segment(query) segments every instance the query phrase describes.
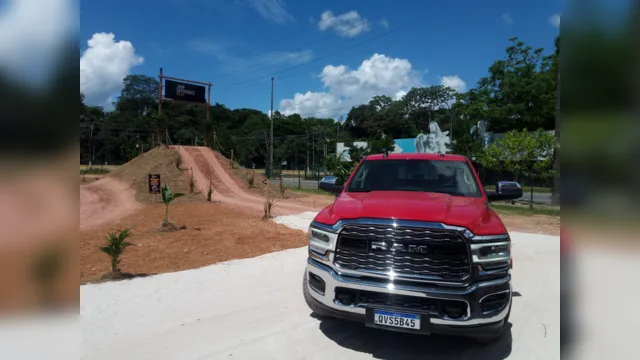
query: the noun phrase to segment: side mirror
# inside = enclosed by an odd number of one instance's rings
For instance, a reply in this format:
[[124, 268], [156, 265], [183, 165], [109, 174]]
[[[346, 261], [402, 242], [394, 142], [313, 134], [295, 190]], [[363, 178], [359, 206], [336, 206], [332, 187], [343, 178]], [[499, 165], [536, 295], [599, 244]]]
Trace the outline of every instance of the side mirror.
[[321, 180], [319, 184], [319, 188], [324, 191], [338, 195], [339, 194], [343, 191], [343, 186], [340, 182], [338, 178], [334, 176], [326, 176], [321, 179]]
[[519, 183], [511, 181], [499, 181], [496, 185], [496, 191], [487, 191], [486, 193], [489, 201], [503, 201], [514, 200], [523, 197], [523, 191]]

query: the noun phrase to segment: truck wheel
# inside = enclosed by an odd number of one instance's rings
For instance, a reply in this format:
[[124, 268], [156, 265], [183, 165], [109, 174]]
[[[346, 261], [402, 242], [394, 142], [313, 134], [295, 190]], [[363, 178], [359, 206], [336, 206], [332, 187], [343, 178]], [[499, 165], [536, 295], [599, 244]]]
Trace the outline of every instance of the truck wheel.
[[317, 305], [317, 301], [311, 296], [308, 284], [308, 280], [307, 271], [305, 270], [303, 277], [303, 294], [305, 301], [314, 314], [318, 317], [323, 318], [329, 316], [321, 310]]

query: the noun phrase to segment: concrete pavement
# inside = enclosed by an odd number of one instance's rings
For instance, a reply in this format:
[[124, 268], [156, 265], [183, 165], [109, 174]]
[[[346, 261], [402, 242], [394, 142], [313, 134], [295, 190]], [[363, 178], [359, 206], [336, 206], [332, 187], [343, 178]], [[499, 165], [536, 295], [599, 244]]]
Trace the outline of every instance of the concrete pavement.
[[[303, 299], [301, 284], [306, 261], [307, 247], [268, 254], [260, 257], [222, 263], [198, 269], [125, 281], [81, 286], [82, 359], [323, 359], [454, 359], [559, 359], [559, 306], [560, 270], [558, 237], [519, 233], [512, 233], [514, 260], [513, 274], [515, 295], [509, 330], [502, 340], [492, 345], [483, 346], [466, 339], [452, 337], [411, 335], [367, 328], [360, 324], [331, 320], [320, 321], [312, 316]], [[288, 219], [302, 227], [307, 220], [305, 215], [296, 221]]]

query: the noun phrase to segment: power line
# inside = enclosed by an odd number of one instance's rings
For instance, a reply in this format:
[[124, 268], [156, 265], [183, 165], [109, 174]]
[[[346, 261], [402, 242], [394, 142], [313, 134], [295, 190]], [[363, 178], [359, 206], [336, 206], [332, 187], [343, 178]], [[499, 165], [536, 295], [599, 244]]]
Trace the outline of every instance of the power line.
[[[274, 40], [268, 43], [269, 44], [274, 44], [286, 39], [300, 34], [311, 28], [312, 28], [324, 22], [332, 19], [338, 16], [339, 15], [334, 15], [324, 19], [323, 19], [308, 26], [299, 31], [292, 34], [286, 35], [276, 40]], [[251, 50], [246, 52], [238, 54], [239, 55], [236, 56], [241, 57], [250, 53], [258, 53]], [[221, 76], [228, 75], [228, 73], [226, 73], [219, 75]]]
[[[328, 65], [323, 65], [315, 67], [309, 69], [286, 76], [282, 77], [277, 77], [280, 82], [288, 80], [303, 75], [308, 75], [309, 72], [323, 69]], [[231, 89], [235, 91], [237, 90], [246, 89], [254, 87], [265, 84], [267, 79], [259, 79], [257, 82], [249, 84], [242, 86], [234, 87]], [[355, 55], [345, 58], [349, 60], [361, 56], [360, 54], [353, 54]], [[387, 51], [395, 45], [399, 44], [399, 42], [395, 42], [389, 47], [384, 47]]]
[[383, 37], [387, 36], [393, 33], [403, 30], [412, 26], [423, 20], [417, 20], [404, 26], [384, 33], [369, 39], [352, 45], [344, 48], [340, 50], [315, 59], [304, 63], [271, 73], [270, 75], [262, 76], [256, 79], [252, 79], [233, 84], [228, 85], [224, 86], [219, 86], [218, 89], [222, 89], [229, 88], [239, 85], [245, 84], [259, 79], [268, 78], [274, 75], [292, 70], [308, 64], [316, 62], [338, 54], [343, 52], [371, 42]]
[[[254, 68], [262, 64], [266, 64], [270, 63], [274, 60], [279, 59], [291, 54], [306, 50], [310, 45], [314, 45], [325, 41], [333, 38], [333, 35], [330, 35], [314, 43], [308, 44], [304, 47], [299, 49], [283, 53], [270, 59], [242, 68], [234, 70], [230, 72], [222, 74], [218, 76], [226, 76], [235, 74], [243, 72], [248, 69]], [[346, 29], [338, 33], [339, 34], [349, 31], [367, 24], [369, 21], [363, 21], [356, 25]], [[307, 56], [305, 53], [296, 57], [289, 58], [289, 60], [295, 60]]]

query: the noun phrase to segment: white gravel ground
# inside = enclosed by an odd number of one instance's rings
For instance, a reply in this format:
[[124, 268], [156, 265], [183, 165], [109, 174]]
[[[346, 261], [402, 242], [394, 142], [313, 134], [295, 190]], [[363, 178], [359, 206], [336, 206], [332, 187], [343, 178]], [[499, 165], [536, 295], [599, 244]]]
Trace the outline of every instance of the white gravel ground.
[[[513, 325], [501, 342], [483, 347], [465, 339], [447, 337], [410, 335], [366, 328], [362, 325], [334, 320], [320, 321], [311, 316], [302, 296], [301, 285], [306, 259], [306, 248], [289, 250], [253, 258], [222, 263], [198, 269], [143, 278], [81, 287], [82, 353], [84, 359], [182, 359], [371, 359], [405, 358], [436, 359], [559, 359], [559, 285], [559, 237], [512, 232], [514, 260], [514, 302], [510, 321]], [[310, 222], [308, 213], [298, 217], [285, 217], [276, 221], [305, 230]]]

